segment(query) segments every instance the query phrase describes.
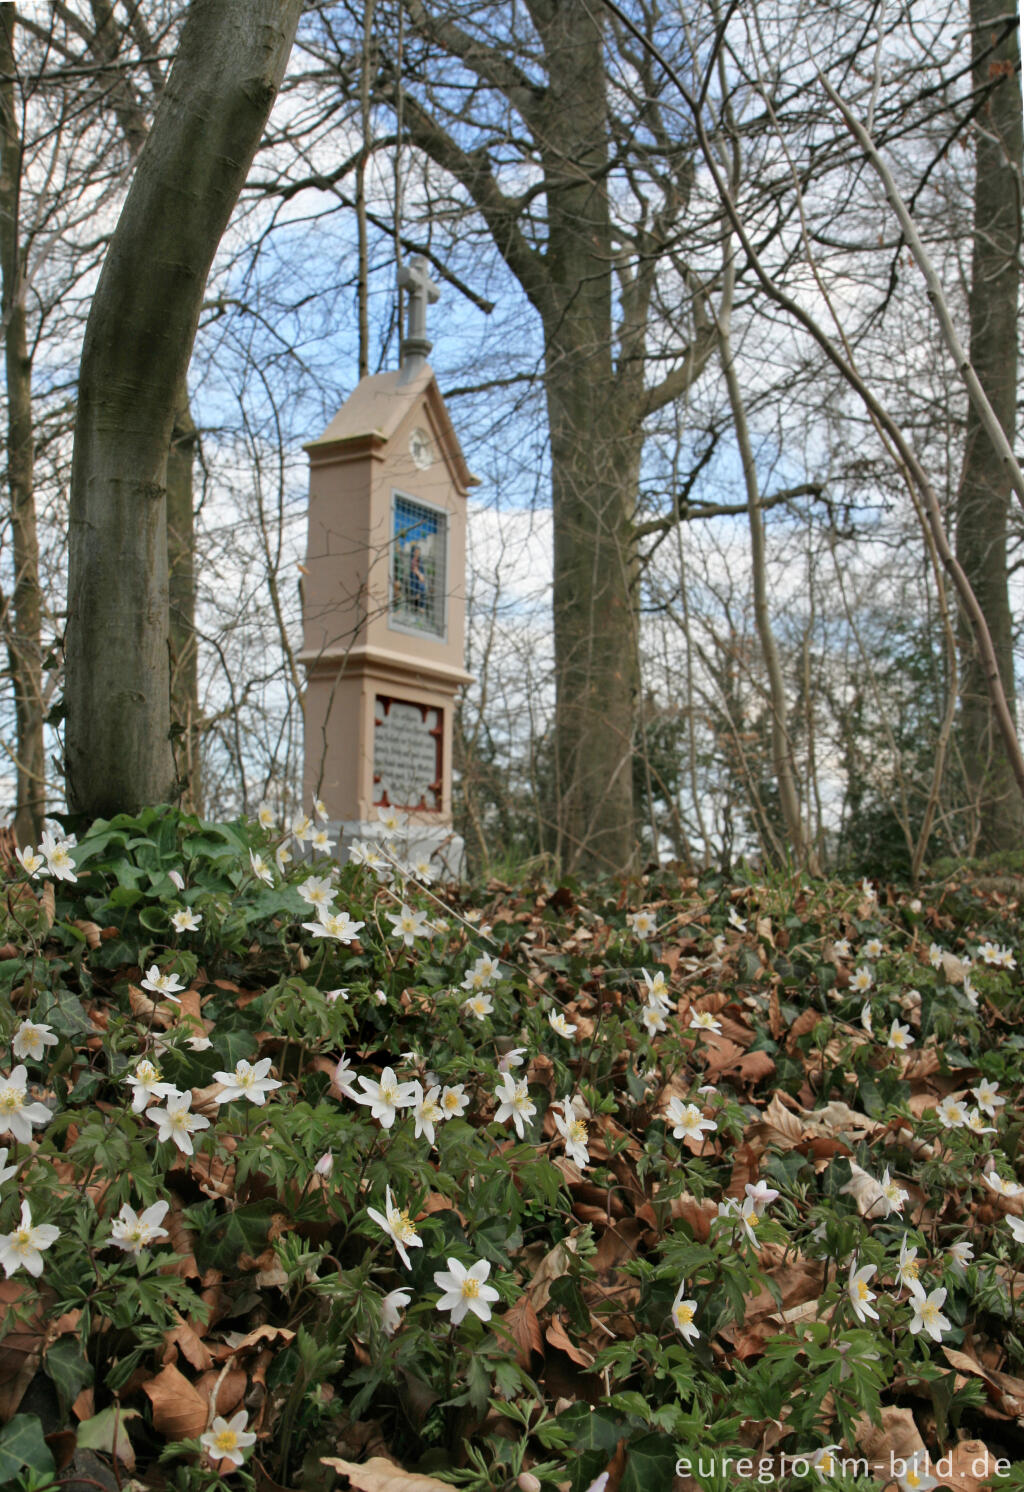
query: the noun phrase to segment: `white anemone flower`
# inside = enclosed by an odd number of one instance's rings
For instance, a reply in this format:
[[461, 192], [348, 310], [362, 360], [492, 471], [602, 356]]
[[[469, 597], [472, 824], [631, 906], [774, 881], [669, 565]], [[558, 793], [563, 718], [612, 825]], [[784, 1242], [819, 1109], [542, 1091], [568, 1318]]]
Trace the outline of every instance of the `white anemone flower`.
[[58, 879], [74, 883], [77, 879], [74, 863], [68, 851], [76, 844], [73, 837], [56, 838], [49, 830], [43, 833], [39, 848], [46, 860], [49, 873]]
[[548, 1015], [548, 1023], [557, 1034], [570, 1039], [578, 1029], [577, 1024], [569, 1022], [563, 1013], [559, 1011], [551, 1011]]
[[[1006, 1179], [995, 1172], [987, 1172], [983, 1174], [983, 1179], [990, 1189], [1000, 1196], [1011, 1199], [1020, 1196], [1024, 1191], [1024, 1187], [1015, 1181]], [[2, 1107], [2, 1098], [0, 1098], [0, 1107]]]
[[407, 948], [412, 948], [417, 937], [430, 937], [431, 931], [426, 913], [421, 910], [414, 911], [403, 903], [398, 914], [386, 913], [392, 924], [391, 938], [402, 940]]
[[887, 1211], [882, 1215], [887, 1216], [892, 1212], [901, 1213], [904, 1203], [909, 1200], [909, 1192], [899, 1186], [898, 1182], [890, 1176], [890, 1170], [886, 1166], [880, 1184], [882, 1197], [887, 1205]]
[[919, 1282], [915, 1281], [911, 1286], [912, 1293], [910, 1303], [914, 1314], [909, 1326], [910, 1333], [917, 1336], [923, 1329], [935, 1342], [941, 1342], [943, 1333], [951, 1329], [952, 1323], [940, 1311], [948, 1293], [945, 1288], [939, 1288], [927, 1294]]
[[161, 1226], [171, 1204], [164, 1199], [153, 1204], [139, 1215], [127, 1202], [121, 1205], [119, 1216], [111, 1221], [111, 1244], [137, 1257], [143, 1248], [160, 1239], [169, 1237], [169, 1233]]
[[134, 1074], [128, 1076], [123, 1080], [133, 1088], [132, 1111], [136, 1113], [142, 1113], [152, 1099], [165, 1099], [178, 1091], [174, 1084], [163, 1081], [160, 1068], [148, 1058], [144, 1058], [137, 1064]]
[[746, 1197], [739, 1212], [739, 1220], [749, 1241], [756, 1247], [761, 1247], [757, 1235], [757, 1230], [763, 1214], [758, 1211], [755, 1201], [750, 1197]]
[[589, 1162], [588, 1137], [588, 1128], [586, 1122], [578, 1113], [574, 1101], [570, 1096], [565, 1096], [561, 1105], [563, 1111], [561, 1115], [553, 1112], [552, 1116], [554, 1124], [565, 1143], [566, 1155], [583, 1170]]
[[670, 1101], [665, 1114], [666, 1121], [673, 1125], [673, 1135], [676, 1139], [687, 1137], [699, 1142], [704, 1140], [705, 1132], [709, 1133], [717, 1130], [717, 1123], [713, 1120], [705, 1118], [700, 1108], [694, 1103], [683, 1104], [682, 1100], [674, 1096]]
[[401, 1311], [407, 1308], [411, 1301], [411, 1295], [409, 1291], [402, 1289], [396, 1289], [385, 1295], [381, 1301], [381, 1327], [388, 1337], [393, 1336], [401, 1323]]
[[968, 1112], [967, 1105], [963, 1099], [949, 1094], [938, 1104], [935, 1114], [944, 1128], [962, 1128], [967, 1122]]
[[48, 1123], [52, 1116], [50, 1110], [40, 1102], [28, 1102], [27, 1071], [25, 1065], [16, 1065], [7, 1078], [0, 1078], [0, 1134], [10, 1133], [14, 1139], [22, 1143], [30, 1143], [32, 1136], [32, 1125], [40, 1126]]
[[443, 1120], [446, 1116], [439, 1101], [440, 1085], [436, 1083], [425, 1092], [418, 1079], [412, 1085], [414, 1090], [411, 1107], [415, 1123], [414, 1138], [425, 1136], [431, 1146], [435, 1143], [435, 1124]]
[[399, 1083], [394, 1070], [388, 1066], [382, 1072], [378, 1082], [359, 1075], [358, 1081], [365, 1090], [363, 1094], [354, 1093], [355, 1100], [359, 1103], [370, 1107], [371, 1117], [377, 1119], [383, 1128], [390, 1129], [394, 1123], [398, 1110], [409, 1106], [414, 1102], [415, 1084], [411, 1082]]
[[444, 1119], [462, 1117], [468, 1104], [468, 1096], [463, 1083], [452, 1085], [445, 1085], [442, 1090], [440, 1100], [440, 1105]]
[[50, 1247], [60, 1235], [60, 1230], [52, 1224], [33, 1225], [29, 1202], [22, 1199], [20, 1225], [6, 1235], [0, 1235], [0, 1263], [8, 1279], [18, 1270], [23, 1268], [34, 1277], [39, 1277], [43, 1270], [42, 1252]]
[[496, 1122], [502, 1123], [511, 1118], [520, 1139], [525, 1138], [525, 1125], [536, 1112], [536, 1107], [529, 1098], [528, 1083], [526, 1078], [518, 1082], [508, 1073], [504, 1073], [502, 1083], [495, 1091], [495, 1097], [500, 1103], [495, 1115]]
[[310, 905], [317, 909], [329, 906], [334, 896], [334, 890], [330, 876], [308, 876], [297, 888], [299, 896]]
[[273, 877], [272, 872], [261, 855], [256, 854], [250, 849], [249, 854], [252, 871], [255, 876], [269, 886], [273, 886]]
[[199, 1438], [211, 1461], [227, 1460], [237, 1467], [243, 1464], [245, 1453], [256, 1441], [256, 1435], [246, 1429], [247, 1413], [242, 1408], [228, 1422], [221, 1416], [215, 1417], [210, 1430], [202, 1434]]
[[876, 1298], [875, 1293], [870, 1290], [867, 1283], [876, 1272], [876, 1266], [869, 1264], [856, 1269], [857, 1260], [856, 1256], [851, 1260], [848, 1285], [848, 1294], [856, 1317], [863, 1324], [868, 1317], [874, 1320], [879, 1320], [878, 1314], [871, 1304]]
[[689, 1024], [689, 1030], [706, 1031], [718, 1033], [722, 1030], [721, 1024], [710, 1011], [693, 1011]]
[[974, 1259], [974, 1251], [973, 1246], [968, 1240], [958, 1240], [949, 1246], [947, 1253], [950, 1260], [952, 1270], [956, 1273], [962, 1274], [968, 1264], [972, 1263]]
[[176, 932], [193, 932], [199, 930], [202, 920], [201, 914], [196, 913], [192, 908], [186, 907], [175, 911], [171, 917], [171, 923]]
[[760, 1214], [763, 1210], [780, 1196], [780, 1192], [767, 1184], [762, 1178], [755, 1183], [746, 1183], [744, 1189], [747, 1197], [751, 1199]]
[[233, 1073], [220, 1071], [213, 1074], [214, 1080], [224, 1085], [223, 1091], [216, 1096], [216, 1102], [220, 1105], [237, 1099], [246, 1098], [257, 1106], [264, 1106], [268, 1093], [282, 1086], [281, 1081], [268, 1076], [273, 1061], [269, 1057], [259, 1060], [254, 1066], [244, 1059], [239, 1060]]
[[195, 1154], [191, 1135], [210, 1126], [210, 1121], [203, 1116], [191, 1112], [192, 1094], [176, 1092], [167, 1098], [166, 1107], [157, 1107], [146, 1110], [146, 1117], [158, 1126], [158, 1142], [172, 1140], [179, 1150], [188, 1155]]
[[905, 1051], [912, 1045], [914, 1040], [910, 1035], [909, 1025], [901, 1025], [898, 1020], [894, 1018], [891, 1025], [886, 1045], [891, 1049], [899, 1051]]
[[701, 1334], [694, 1324], [694, 1319], [697, 1309], [697, 1301], [684, 1299], [686, 1287], [684, 1281], [680, 1285], [671, 1309], [671, 1314], [675, 1330], [680, 1334], [687, 1343], [697, 1340]]
[[481, 992], [471, 996], [462, 1002], [462, 1008], [465, 1013], [481, 1021], [493, 1012], [493, 1003], [491, 995], [485, 992]]
[[327, 938], [338, 941], [345, 946], [349, 946], [364, 926], [364, 921], [354, 921], [347, 911], [334, 912], [325, 906], [317, 906], [317, 922], [302, 923], [303, 928], [311, 933], [314, 938]]
[[652, 1038], [657, 1034], [665, 1032], [667, 1028], [664, 1009], [660, 1005], [648, 1003], [643, 1006], [641, 1012], [641, 1019], [649, 1037]]
[[28, 876], [33, 879], [38, 879], [39, 874], [45, 864], [45, 857], [29, 847], [24, 849], [19, 847], [15, 849], [16, 859]]
[[999, 1083], [984, 1079], [976, 1086], [971, 1089], [981, 1111], [993, 1118], [997, 1117], [996, 1109], [1006, 1103], [1006, 1099], [998, 1094]]
[[450, 1256], [447, 1260], [448, 1271], [434, 1272], [434, 1282], [443, 1293], [436, 1305], [437, 1310], [450, 1312], [453, 1325], [458, 1326], [471, 1311], [484, 1323], [491, 1318], [491, 1303], [499, 1299], [499, 1292], [492, 1286], [485, 1283], [490, 1273], [490, 1262], [481, 1259], [468, 1268]]
[[179, 995], [185, 988], [179, 979], [177, 974], [173, 972], [162, 972], [155, 963], [150, 967], [141, 981], [141, 987], [174, 1003], [181, 1003]]
[[919, 1274], [919, 1264], [917, 1260], [918, 1251], [916, 1247], [908, 1247], [906, 1235], [901, 1241], [898, 1269], [897, 1273], [900, 1284], [912, 1290], [918, 1282]]
[[59, 1039], [48, 1024], [38, 1023], [23, 1019], [14, 1034], [11, 1045], [14, 1056], [19, 1059], [29, 1058], [35, 1061], [43, 1061], [45, 1057], [45, 1048], [58, 1045]]
[[422, 1247], [423, 1241], [418, 1235], [415, 1226], [410, 1219], [408, 1211], [397, 1207], [394, 1203], [390, 1186], [386, 1187], [385, 1210], [384, 1215], [372, 1208], [367, 1209], [368, 1215], [394, 1242], [398, 1252], [406, 1268], [411, 1268], [411, 1262], [406, 1251], [407, 1247]]
[[920, 1469], [922, 1464], [927, 1465], [927, 1452], [916, 1452], [914, 1456], [908, 1460], [904, 1472], [896, 1475], [896, 1480], [902, 1492], [931, 1492], [938, 1484], [937, 1478]]
[[645, 968], [641, 971], [647, 987], [647, 1002], [659, 1006], [667, 1012], [672, 1006], [672, 998], [663, 972], [657, 969], [652, 977]]

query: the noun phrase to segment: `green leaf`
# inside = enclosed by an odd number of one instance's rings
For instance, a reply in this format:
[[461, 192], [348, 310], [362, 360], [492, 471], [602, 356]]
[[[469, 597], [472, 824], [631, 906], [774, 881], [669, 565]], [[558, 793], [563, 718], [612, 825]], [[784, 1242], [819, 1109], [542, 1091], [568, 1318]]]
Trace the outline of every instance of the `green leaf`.
[[201, 1267], [229, 1268], [236, 1265], [242, 1252], [255, 1256], [263, 1250], [275, 1206], [271, 1200], [265, 1200], [238, 1207], [221, 1221], [220, 1225], [203, 1236], [196, 1246], [197, 1261]]
[[158, 933], [166, 933], [169, 925], [168, 914], [162, 905], [145, 906], [139, 913], [139, 924], [148, 931]]
[[45, 1442], [42, 1424], [36, 1416], [18, 1413], [0, 1432], [0, 1485], [6, 1485], [14, 1481], [24, 1466], [47, 1475], [56, 1475], [55, 1463], [49, 1448]]
[[674, 1477], [677, 1454], [674, 1440], [652, 1432], [632, 1441], [628, 1444], [626, 1466], [620, 1485], [620, 1492], [650, 1492], [651, 1488], [671, 1487]]
[[51, 1345], [45, 1354], [45, 1371], [57, 1388], [66, 1413], [81, 1390], [93, 1381], [93, 1369], [84, 1356], [77, 1338], [64, 1336], [60, 1338]]

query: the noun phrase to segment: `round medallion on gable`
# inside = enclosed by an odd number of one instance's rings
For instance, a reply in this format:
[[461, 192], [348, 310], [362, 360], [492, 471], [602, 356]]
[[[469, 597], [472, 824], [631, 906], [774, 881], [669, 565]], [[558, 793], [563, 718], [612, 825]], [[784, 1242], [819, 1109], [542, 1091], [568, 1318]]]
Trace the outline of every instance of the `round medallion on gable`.
[[434, 452], [433, 445], [429, 436], [421, 427], [416, 427], [412, 433], [409, 444], [410, 455], [416, 467], [421, 470], [427, 469], [432, 463], [434, 459]]

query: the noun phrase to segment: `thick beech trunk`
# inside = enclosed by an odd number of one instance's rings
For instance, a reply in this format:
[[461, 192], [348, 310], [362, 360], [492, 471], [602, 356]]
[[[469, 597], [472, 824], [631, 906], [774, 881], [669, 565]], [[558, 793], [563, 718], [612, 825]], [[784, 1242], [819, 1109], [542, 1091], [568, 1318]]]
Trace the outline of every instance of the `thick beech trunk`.
[[[1015, 431], [1018, 340], [1019, 259], [1021, 231], [1022, 112], [1019, 39], [1016, 23], [1000, 0], [970, 0], [974, 90], [989, 93], [975, 125], [975, 182], [972, 280], [969, 297], [970, 361], [1011, 445]], [[1007, 583], [1007, 516], [1012, 493], [1003, 465], [972, 403], [968, 407], [964, 464], [957, 500], [956, 552], [986, 619], [1011, 714], [1015, 696], [1011, 619]], [[961, 686], [960, 747], [970, 795], [977, 807], [978, 853], [1019, 848], [1024, 830], [1024, 805], [992, 711], [984, 667], [966, 620], [961, 625]]]
[[639, 424], [625, 388], [617, 385], [613, 356], [611, 221], [607, 194], [608, 122], [602, 30], [591, 9], [579, 0], [554, 6], [535, 6], [534, 17], [543, 42], [549, 82], [537, 131], [548, 187], [547, 292], [541, 303], [545, 334], [545, 377], [551, 453], [554, 556], [553, 608], [556, 692], [555, 757], [559, 812], [560, 859], [570, 868], [595, 872], [629, 869], [637, 850], [633, 792], [633, 730], [638, 671], [633, 602], [632, 528], [641, 446]]
[[189, 362], [209, 267], [248, 171], [286, 65], [302, 0], [192, 0], [173, 67], [108, 251], [91, 309], [83, 349], [72, 478], [67, 656], [67, 769], [69, 804], [86, 815], [105, 815], [170, 798], [176, 790], [171, 731], [166, 493], [168, 455], [177, 403]]

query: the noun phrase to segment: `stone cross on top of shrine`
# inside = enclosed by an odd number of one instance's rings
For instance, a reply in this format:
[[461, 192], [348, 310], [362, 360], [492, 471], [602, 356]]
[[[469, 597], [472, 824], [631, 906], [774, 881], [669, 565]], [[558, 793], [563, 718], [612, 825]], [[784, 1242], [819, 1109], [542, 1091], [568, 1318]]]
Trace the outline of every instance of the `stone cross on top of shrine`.
[[430, 279], [428, 262], [425, 256], [417, 255], [407, 264], [400, 265], [398, 271], [398, 287], [408, 292], [408, 308], [407, 333], [401, 344], [399, 384], [408, 382], [422, 370], [432, 347], [426, 332], [427, 306], [438, 301], [441, 289]]

